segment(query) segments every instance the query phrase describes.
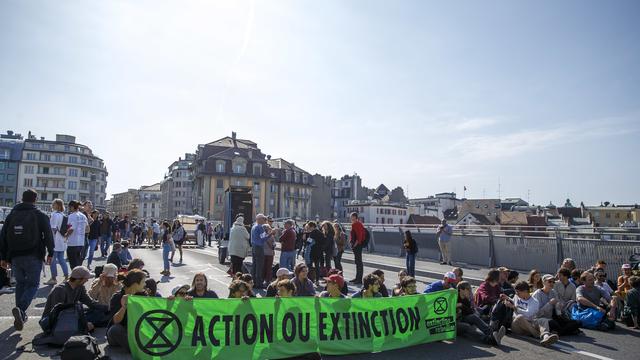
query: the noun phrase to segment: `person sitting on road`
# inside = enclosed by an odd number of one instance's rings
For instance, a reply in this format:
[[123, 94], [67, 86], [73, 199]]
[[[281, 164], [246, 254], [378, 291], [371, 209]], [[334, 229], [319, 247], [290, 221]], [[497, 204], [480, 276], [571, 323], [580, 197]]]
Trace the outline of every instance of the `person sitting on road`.
[[501, 289], [502, 293], [505, 293], [505, 291], [511, 291], [515, 294], [515, 291], [510, 283], [509, 284], [508, 278], [510, 271], [509, 269], [504, 266], [497, 269], [500, 273], [499, 282]]
[[385, 279], [383, 270], [377, 269], [371, 273], [379, 277], [379, 292], [382, 296], [383, 297], [389, 297], [390, 295], [388, 290], [384, 283]]
[[129, 251], [129, 241], [127, 240], [123, 240], [121, 244], [122, 246], [121, 252], [119, 254], [122, 266], [126, 266], [132, 261], [132, 257]]
[[316, 294], [315, 288], [313, 282], [308, 278], [309, 270], [307, 266], [303, 263], [298, 263], [294, 269], [295, 278], [293, 280], [296, 290], [295, 296], [315, 296]]
[[417, 284], [415, 278], [414, 278], [410, 276], [406, 276], [404, 277], [403, 277], [400, 283], [400, 288], [401, 286], [398, 296], [404, 296], [413, 295], [417, 294]]
[[445, 290], [451, 288], [455, 288], [458, 280], [456, 275], [452, 272], [446, 272], [444, 275], [443, 280], [440, 280], [427, 285], [423, 293], [430, 293]]
[[284, 298], [293, 297], [296, 291], [296, 289], [294, 283], [289, 279], [285, 279], [277, 281], [277, 297]]
[[[512, 298], [515, 294], [515, 290], [514, 285], [518, 282], [519, 272], [514, 270], [508, 270], [507, 273], [506, 281], [501, 284], [501, 290], [502, 294], [504, 294]], [[503, 276], [502, 272], [501, 271], [501, 276]]]
[[121, 243], [117, 242], [115, 243], [114, 243], [112, 247], [112, 251], [108, 257], [107, 259], [107, 263], [113, 264], [119, 269], [123, 268], [122, 267], [122, 263], [120, 257], [120, 253], [122, 249]]
[[613, 322], [616, 318], [617, 296], [612, 296], [606, 291], [595, 285], [595, 276], [586, 270], [581, 276], [581, 281], [583, 284], [576, 289], [576, 294], [577, 302], [583, 307], [592, 308], [596, 309], [605, 314]]
[[233, 298], [240, 299], [248, 299], [249, 289], [249, 285], [241, 280], [233, 280], [229, 286], [229, 294], [228, 298], [233, 299]]
[[608, 283], [607, 280], [607, 275], [605, 271], [603, 269], [599, 268], [594, 273], [595, 279], [596, 279], [594, 284], [599, 287], [606, 291], [609, 295], [613, 295], [614, 291]]
[[618, 290], [617, 288], [616, 294], [622, 301], [626, 301], [626, 293], [633, 288], [629, 280], [632, 275], [631, 264], [623, 264], [621, 268], [622, 275], [618, 276], [617, 283]]
[[144, 291], [145, 292], [147, 296], [154, 297], [162, 297], [162, 296], [157, 290], [157, 286], [158, 282], [156, 280], [149, 278], [147, 278], [145, 282], [145, 286]]
[[[500, 326], [498, 330], [493, 331], [488, 324], [481, 319], [476, 312], [472, 304], [471, 285], [465, 281], [461, 281], [457, 287], [458, 292], [457, 309], [457, 318], [460, 325], [468, 325], [472, 327], [475, 326], [482, 334], [482, 340], [491, 345], [500, 345], [502, 339], [506, 333], [506, 326]], [[459, 326], [459, 328], [466, 329], [466, 326]], [[463, 331], [463, 333], [469, 333], [469, 331]], [[477, 333], [475, 330], [473, 333]]]
[[536, 317], [540, 317], [550, 319], [549, 325], [551, 330], [561, 336], [578, 334], [580, 323], [558, 315], [562, 315], [562, 304], [555, 289], [556, 278], [551, 274], [547, 274], [542, 277], [543, 284], [543, 288], [538, 290], [531, 295], [538, 301], [540, 308]]
[[474, 303], [481, 315], [489, 315], [493, 307], [498, 301], [502, 292], [499, 282], [500, 278], [500, 271], [495, 269], [491, 269], [476, 291], [474, 297]]
[[91, 275], [90, 271], [85, 266], [76, 266], [71, 272], [68, 280], [57, 285], [52, 289], [47, 298], [41, 319], [39, 323], [43, 331], [47, 333], [51, 331], [51, 325], [49, 320], [49, 316], [55, 305], [80, 303], [89, 307], [89, 310], [85, 313], [89, 331], [93, 330], [94, 326], [100, 325], [102, 318], [99, 316], [109, 309], [90, 297], [87, 293], [84, 284], [90, 279]]
[[571, 277], [569, 280], [576, 288], [577, 289], [582, 284], [580, 279], [582, 274], [584, 271], [580, 269], [574, 269], [572, 270], [571, 271]]
[[143, 270], [145, 264], [143, 260], [139, 258], [133, 258], [135, 259], [131, 260], [127, 267], [127, 271], [133, 270], [134, 269], [138, 269]]
[[392, 296], [400, 296], [402, 293], [402, 286], [401, 284], [403, 279], [408, 276], [408, 274], [407, 270], [403, 269], [398, 272], [397, 277], [398, 275], [398, 282], [395, 286], [392, 292]]
[[451, 270], [456, 276], [458, 284], [459, 283], [462, 281], [463, 281], [463, 277], [464, 273], [462, 268], [460, 267], [455, 267]]
[[640, 277], [634, 276], [629, 277], [629, 282], [631, 289], [626, 292], [626, 299], [622, 314], [622, 319], [628, 326], [632, 326], [636, 329], [640, 329]]
[[208, 289], [208, 280], [205, 274], [201, 272], [194, 274], [193, 282], [190, 289], [186, 295], [196, 298], [213, 298], [217, 300], [218, 296], [216, 292]]
[[[332, 275], [339, 275], [343, 277], [344, 279], [343, 273], [341, 270], [337, 269], [331, 269], [327, 272], [327, 276], [325, 279]], [[343, 295], [347, 296], [349, 292], [349, 290], [346, 280], [343, 286], [342, 285], [341, 291]], [[328, 290], [326, 284], [323, 290], [324, 291]]]
[[550, 333], [549, 318], [540, 317], [536, 317], [540, 308], [538, 301], [530, 295], [529, 291], [530, 287], [528, 282], [520, 281], [515, 285], [516, 294], [512, 300], [507, 298], [505, 305], [513, 309], [514, 315], [511, 327], [513, 333], [520, 335], [530, 336], [541, 339], [540, 344], [544, 346], [549, 346], [558, 341], [558, 335]]
[[133, 295], [145, 294], [144, 290], [146, 282], [146, 275], [142, 270], [135, 269], [124, 274], [123, 289], [111, 298], [110, 305], [111, 324], [107, 331], [107, 340], [109, 345], [115, 347], [122, 347], [126, 352], [130, 352], [129, 339], [127, 329], [127, 300], [128, 296]]
[[183, 299], [189, 301], [193, 299], [193, 297], [188, 294], [190, 287], [188, 284], [183, 284], [178, 286], [177, 286], [172, 290], [172, 294], [168, 297], [168, 300]]
[[122, 289], [122, 285], [117, 280], [118, 268], [113, 264], [105, 264], [101, 273], [98, 279], [94, 279], [91, 285], [88, 293], [91, 298], [106, 306], [109, 306], [110, 301], [114, 294], [118, 292]]
[[536, 269], [532, 269], [529, 274], [528, 283], [530, 287], [530, 291], [528, 292], [532, 293], [539, 289], [543, 288], [542, 278], [540, 272]]
[[365, 298], [382, 297], [379, 291], [380, 287], [380, 281], [379, 277], [373, 274], [367, 274], [363, 279], [363, 285], [362, 289], [355, 293], [350, 297], [355, 298]]
[[566, 268], [570, 270], [568, 271], [572, 271], [576, 269], [576, 264], [574, 260], [570, 258], [565, 258], [562, 263], [561, 268]]
[[342, 288], [344, 287], [345, 283], [344, 279], [341, 275], [337, 274], [333, 274], [325, 279], [327, 283], [326, 287], [327, 289], [319, 294], [319, 297], [345, 298], [347, 297], [342, 293]]
[[576, 288], [574, 284], [570, 281], [571, 275], [571, 271], [566, 268], [560, 268], [556, 276], [557, 276], [558, 281], [555, 282], [554, 289], [557, 294], [559, 305], [561, 309], [564, 309], [568, 304], [576, 301]]
[[282, 267], [284, 268], [279, 268], [276, 273], [276, 279], [268, 285], [268, 286], [266, 290], [266, 297], [274, 297], [277, 295], [278, 291], [278, 282], [282, 280], [289, 279], [293, 276], [293, 273], [288, 270], [289, 269]]
[[248, 294], [246, 294], [250, 297], [255, 298], [256, 296], [253, 290], [254, 290], [254, 281], [252, 275], [247, 273], [248, 274], [241, 274], [239, 278], [239, 280], [243, 281], [244, 282], [248, 285]]

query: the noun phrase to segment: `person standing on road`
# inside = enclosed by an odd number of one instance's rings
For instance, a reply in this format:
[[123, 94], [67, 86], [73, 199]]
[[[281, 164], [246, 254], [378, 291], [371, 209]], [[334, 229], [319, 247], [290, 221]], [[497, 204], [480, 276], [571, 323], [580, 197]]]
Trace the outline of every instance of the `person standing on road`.
[[273, 274], [273, 263], [275, 252], [275, 231], [270, 225], [266, 224], [262, 226], [264, 226], [265, 231], [271, 234], [271, 235], [267, 237], [264, 246], [264, 255], [263, 274], [263, 278], [266, 284], [270, 284], [272, 280]]
[[266, 231], [263, 225], [267, 222], [267, 217], [263, 214], [258, 214], [256, 217], [256, 221], [251, 230], [252, 262], [253, 260], [252, 269], [252, 275], [255, 281], [255, 289], [264, 289], [263, 279], [264, 253], [264, 246], [267, 238], [275, 232], [272, 228], [271, 232]]
[[105, 212], [103, 215], [100, 228], [100, 243], [101, 257], [104, 258], [108, 257], [110, 246], [111, 248], [112, 236], [113, 221], [110, 217], [109, 212]]
[[346, 235], [343, 230], [341, 226], [338, 222], [334, 222], [332, 226], [334, 230], [334, 239], [335, 249], [334, 260], [335, 268], [341, 271], [343, 270], [341, 262], [342, 256], [344, 252], [345, 246], [347, 242]]
[[331, 262], [335, 254], [334, 247], [335, 249], [335, 235], [333, 227], [331, 221], [324, 221], [321, 225], [321, 230], [325, 239], [323, 250], [324, 261], [320, 262], [325, 264], [323, 264], [322, 275], [326, 275], [331, 268]]
[[99, 214], [97, 210], [93, 210], [90, 215], [93, 220], [90, 225], [89, 238], [89, 243], [87, 263], [87, 268], [91, 271], [91, 265], [93, 261], [94, 255], [100, 236], [100, 231], [101, 225], [100, 220], [97, 219]]
[[452, 265], [451, 259], [450, 248], [450, 241], [453, 230], [451, 226], [447, 224], [447, 220], [443, 219], [441, 224], [438, 228], [436, 235], [438, 238], [438, 242], [439, 246], [442, 256], [442, 260], [441, 264], [447, 264]]
[[64, 202], [60, 199], [55, 199], [52, 204], [52, 209], [53, 211], [50, 218], [50, 224], [54, 237], [54, 255], [50, 267], [51, 275], [51, 279], [44, 284], [49, 285], [53, 285], [57, 284], [57, 264], [59, 263], [64, 275], [65, 280], [67, 280], [69, 274], [69, 270], [64, 256], [67, 246], [67, 240], [64, 234], [66, 233], [66, 229], [62, 229], [64, 216], [63, 212], [64, 210]]
[[231, 276], [242, 271], [243, 262], [250, 248], [250, 237], [249, 233], [244, 225], [244, 218], [240, 216], [235, 221], [230, 231], [228, 249], [231, 261]]
[[[162, 239], [162, 246], [163, 266], [164, 264], [163, 270], [161, 273], [162, 275], [169, 276], [170, 274], [170, 266], [171, 262], [170, 258], [170, 254], [172, 254], [172, 250], [171, 241], [172, 241], [170, 228], [170, 224], [166, 221], [163, 222]], [[154, 231], [154, 237], [157, 235]], [[156, 225], [158, 223], [153, 223]], [[155, 242], [154, 247], [155, 249]]]
[[[182, 263], [183, 259], [183, 251], [182, 247], [183, 243], [187, 236], [187, 232], [182, 225], [179, 220], [175, 219], [173, 224], [172, 231], [172, 236], [174, 243], [178, 250], [180, 255], [180, 259], [179, 262]], [[175, 253], [174, 249], [171, 255], [171, 262], [173, 262], [173, 258]]]
[[279, 239], [281, 246], [281, 253], [279, 262], [281, 267], [286, 268], [290, 271], [293, 271], [295, 264], [296, 251], [295, 250], [296, 236], [297, 236], [295, 231], [293, 228], [293, 220], [285, 220], [284, 226], [285, 230], [282, 234]]
[[161, 234], [161, 230], [159, 225], [155, 219], [152, 219], [151, 221], [152, 241], [154, 249], [157, 247], [158, 239], [159, 238]]
[[88, 227], [88, 220], [84, 214], [79, 211], [80, 202], [73, 200], [68, 203], [69, 210], [71, 213], [68, 217], [68, 222], [69, 228], [67, 231], [67, 256], [71, 269], [82, 265], [83, 259], [83, 251], [85, 244], [85, 237]]
[[362, 251], [364, 246], [366, 231], [363, 224], [359, 220], [359, 216], [357, 212], [354, 212], [350, 214], [352, 226], [351, 229], [351, 238], [350, 242], [354, 256], [355, 263], [356, 267], [356, 277], [349, 282], [353, 284], [361, 284], [363, 275], [363, 268]]
[[123, 219], [119, 221], [118, 226], [118, 227], [120, 234], [120, 238], [121, 240], [128, 239], [129, 237], [129, 219], [128, 215], [125, 215]]
[[14, 207], [6, 218], [0, 233], [0, 264], [6, 271], [10, 266], [16, 279], [15, 298], [16, 306], [12, 310], [15, 329], [19, 331], [23, 329], [24, 323], [27, 319], [26, 312], [38, 289], [44, 259], [46, 253], [46, 264], [50, 265], [52, 260], [54, 248], [53, 236], [49, 219], [45, 214], [36, 208], [37, 192], [32, 189], [27, 189], [22, 196], [22, 202]]
[[416, 241], [414, 240], [410, 231], [406, 230], [404, 234], [404, 240], [403, 244], [406, 254], [406, 266], [407, 274], [412, 277], [415, 277], [415, 258], [418, 251], [418, 247]]

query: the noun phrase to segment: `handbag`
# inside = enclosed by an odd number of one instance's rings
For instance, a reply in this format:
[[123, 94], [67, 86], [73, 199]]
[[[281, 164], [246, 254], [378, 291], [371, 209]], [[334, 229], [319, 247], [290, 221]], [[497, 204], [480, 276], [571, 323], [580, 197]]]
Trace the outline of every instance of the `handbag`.
[[171, 251], [174, 252], [176, 251], [176, 246], [174, 240], [171, 238], [170, 237], [168, 241], [171, 248]]

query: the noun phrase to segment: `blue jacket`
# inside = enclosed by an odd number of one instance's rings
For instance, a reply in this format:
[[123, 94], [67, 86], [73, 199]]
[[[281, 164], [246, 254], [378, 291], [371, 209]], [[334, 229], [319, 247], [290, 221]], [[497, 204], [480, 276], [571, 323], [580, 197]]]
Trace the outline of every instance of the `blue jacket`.
[[251, 230], [251, 242], [252, 246], [256, 246], [263, 247], [269, 235], [266, 232], [263, 226], [256, 223], [257, 224], [254, 224]]
[[427, 286], [423, 293], [428, 293], [440, 291], [445, 289], [444, 288], [443, 281], [442, 280], [438, 281], [437, 281], [428, 285]]

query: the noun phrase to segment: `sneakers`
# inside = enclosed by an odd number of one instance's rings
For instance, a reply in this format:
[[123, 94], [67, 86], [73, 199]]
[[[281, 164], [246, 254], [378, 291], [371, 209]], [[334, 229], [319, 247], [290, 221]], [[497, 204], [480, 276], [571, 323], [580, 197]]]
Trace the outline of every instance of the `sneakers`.
[[55, 285], [57, 284], [57, 280], [56, 279], [52, 277], [53, 278], [49, 279], [46, 283], [45, 281], [45, 285]]
[[554, 334], [545, 334], [540, 342], [541, 345], [544, 346], [549, 346], [558, 341], [559, 338], [558, 335]]
[[14, 307], [12, 310], [12, 314], [14, 317], [14, 326], [15, 330], [19, 331], [23, 330], [25, 320], [22, 314], [22, 312], [18, 307]]
[[495, 341], [498, 346], [500, 346], [502, 338], [505, 336], [506, 332], [506, 328], [505, 326], [501, 326], [499, 330], [492, 333], [492, 337]]
[[0, 288], [0, 295], [3, 294], [11, 294], [15, 292], [15, 289], [16, 288], [7, 286], [5, 287]]

